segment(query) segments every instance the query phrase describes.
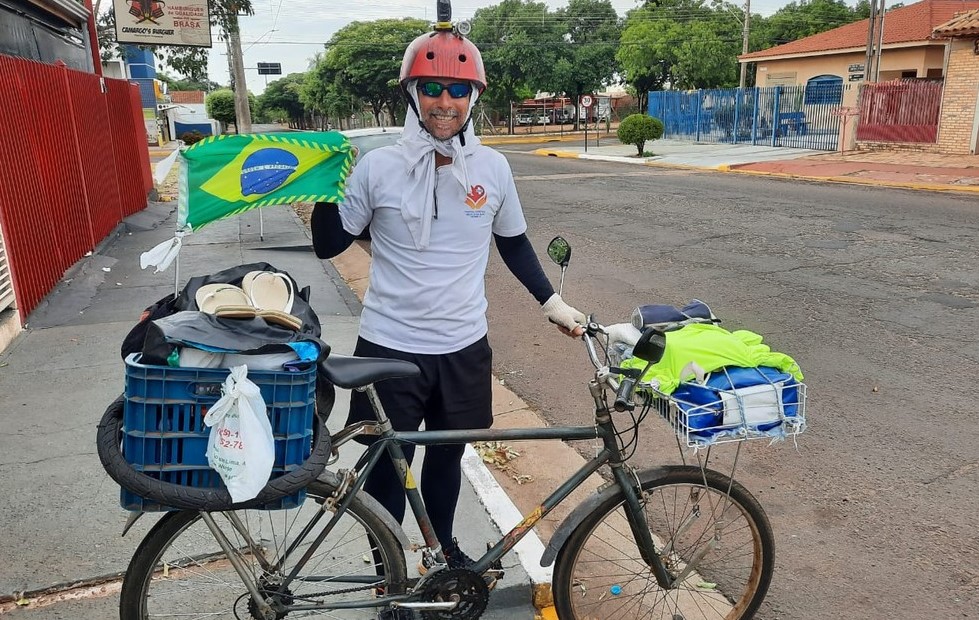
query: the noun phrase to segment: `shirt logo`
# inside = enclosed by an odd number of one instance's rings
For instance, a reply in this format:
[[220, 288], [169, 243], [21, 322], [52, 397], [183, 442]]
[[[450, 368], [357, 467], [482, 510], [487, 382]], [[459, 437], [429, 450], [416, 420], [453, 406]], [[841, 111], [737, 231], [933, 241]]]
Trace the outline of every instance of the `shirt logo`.
[[485, 205], [487, 198], [484, 188], [480, 185], [473, 185], [470, 191], [467, 195], [465, 202], [467, 206], [474, 210], [479, 210]]

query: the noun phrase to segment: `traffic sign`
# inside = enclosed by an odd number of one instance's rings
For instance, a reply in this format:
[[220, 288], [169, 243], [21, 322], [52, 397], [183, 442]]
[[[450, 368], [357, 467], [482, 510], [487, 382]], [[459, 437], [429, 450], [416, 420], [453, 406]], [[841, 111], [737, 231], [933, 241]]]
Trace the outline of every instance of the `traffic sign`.
[[581, 105], [587, 108], [591, 106], [593, 102], [592, 97], [589, 95], [584, 95], [581, 99]]
[[281, 75], [281, 63], [272, 63], [258, 62], [257, 65], [259, 75]]

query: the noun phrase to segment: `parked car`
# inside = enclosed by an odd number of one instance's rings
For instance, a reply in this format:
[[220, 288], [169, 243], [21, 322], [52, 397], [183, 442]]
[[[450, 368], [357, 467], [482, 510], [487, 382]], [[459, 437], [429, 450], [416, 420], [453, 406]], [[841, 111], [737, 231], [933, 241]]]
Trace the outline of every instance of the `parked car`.
[[356, 155], [355, 164], [367, 152], [381, 147], [395, 144], [401, 136], [403, 131], [403, 127], [372, 127], [368, 128], [349, 130], [343, 130], [339, 132], [347, 137], [356, 150]]
[[516, 117], [516, 125], [530, 125], [534, 124], [534, 117], [530, 114], [518, 114]]
[[549, 115], [545, 114], [545, 115], [540, 116], [537, 121], [537, 124], [544, 125], [546, 125], [552, 122], [550, 119]]

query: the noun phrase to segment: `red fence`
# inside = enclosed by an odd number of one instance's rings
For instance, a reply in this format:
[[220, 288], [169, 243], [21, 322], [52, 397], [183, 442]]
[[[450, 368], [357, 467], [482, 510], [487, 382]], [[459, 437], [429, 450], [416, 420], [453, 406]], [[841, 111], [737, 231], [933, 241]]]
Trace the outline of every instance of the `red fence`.
[[937, 139], [943, 87], [941, 82], [892, 82], [864, 85], [860, 92], [860, 112], [857, 136], [857, 141], [876, 141], [934, 143]]
[[66, 270], [101, 241], [125, 217], [145, 208], [152, 183], [147, 142], [137, 87], [124, 80], [109, 79], [61, 67], [0, 55], [0, 219], [18, 308], [22, 321], [60, 280]]

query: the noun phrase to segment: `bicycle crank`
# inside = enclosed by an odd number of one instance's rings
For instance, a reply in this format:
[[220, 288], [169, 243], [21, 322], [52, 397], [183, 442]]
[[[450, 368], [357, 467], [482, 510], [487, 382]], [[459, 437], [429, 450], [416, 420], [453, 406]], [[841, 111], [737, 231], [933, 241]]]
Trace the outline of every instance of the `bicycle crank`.
[[489, 589], [483, 577], [474, 571], [463, 568], [446, 568], [432, 575], [425, 583], [422, 595], [422, 601], [437, 603], [455, 603], [454, 608], [442, 610], [422, 610], [422, 617], [426, 620], [477, 620], [486, 609], [489, 598]]

